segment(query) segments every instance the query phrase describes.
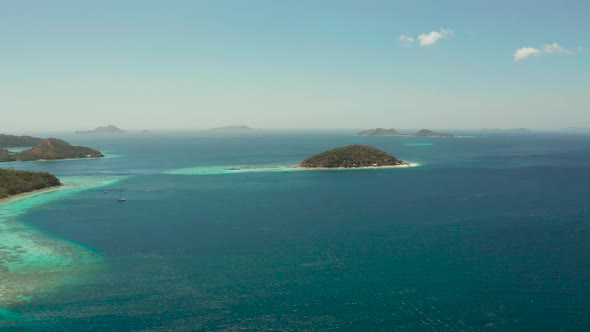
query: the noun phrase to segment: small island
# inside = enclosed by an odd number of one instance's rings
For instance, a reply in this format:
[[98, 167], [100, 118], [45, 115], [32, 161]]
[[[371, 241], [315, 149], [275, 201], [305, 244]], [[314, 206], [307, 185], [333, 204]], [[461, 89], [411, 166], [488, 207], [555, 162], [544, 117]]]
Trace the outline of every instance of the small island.
[[302, 161], [300, 165], [301, 168], [350, 168], [379, 167], [408, 166], [410, 165], [398, 159], [389, 153], [367, 145], [350, 145], [343, 147], [337, 148], [323, 152]]
[[480, 129], [481, 131], [492, 132], [500, 132], [519, 133], [527, 133], [531, 131], [527, 128], [522, 127], [520, 128], [484, 128]]
[[422, 129], [417, 132], [413, 134], [403, 134], [392, 128], [388, 129], [380, 128], [370, 129], [361, 131], [357, 133], [357, 135], [366, 136], [406, 136], [429, 137], [454, 137], [454, 134], [446, 133], [436, 132], [426, 129]]
[[417, 132], [416, 132], [415, 136], [430, 137], [454, 137], [454, 135], [449, 133], [436, 132], [426, 129], [422, 129]]
[[77, 134], [108, 134], [125, 133], [126, 131], [121, 129], [116, 126], [112, 125], [110, 125], [106, 126], [98, 127], [92, 130], [84, 131], [76, 131]]
[[[65, 141], [54, 138], [49, 138], [45, 139], [26, 136], [19, 136], [3, 135], [0, 138], [0, 162], [22, 161], [52, 160], [82, 158], [92, 158], [105, 157], [100, 151], [88, 147], [80, 146], [74, 146]], [[17, 152], [9, 151], [7, 148], [22, 146], [23, 147], [35, 142], [39, 142], [31, 148], [23, 151]], [[15, 146], [14, 145], [20, 141], [19, 145]]]
[[357, 135], [368, 136], [392, 136], [399, 135], [398, 131], [392, 128], [388, 129], [382, 128], [376, 128], [374, 129], [364, 130], [357, 133]]
[[237, 125], [235, 126], [228, 126], [213, 128], [207, 129], [210, 131], [229, 132], [244, 132], [255, 131], [256, 129], [250, 127], [245, 125]]
[[34, 191], [59, 186], [61, 185], [59, 179], [50, 173], [3, 169], [0, 169], [0, 201], [11, 196]]

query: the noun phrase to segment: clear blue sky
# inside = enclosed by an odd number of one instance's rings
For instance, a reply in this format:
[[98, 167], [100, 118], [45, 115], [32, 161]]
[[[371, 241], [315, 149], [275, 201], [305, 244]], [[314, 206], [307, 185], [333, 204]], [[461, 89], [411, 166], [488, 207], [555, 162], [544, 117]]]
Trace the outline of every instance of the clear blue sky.
[[345, 1], [253, 1], [162, 1], [41, 1], [0, 1], [0, 132], [52, 129], [67, 130], [87, 129], [111, 123], [130, 129], [187, 129], [239, 124], [262, 128], [352, 128], [375, 127], [414, 128], [422, 127], [445, 128], [517, 127], [552, 128], [590, 125], [590, 1]]

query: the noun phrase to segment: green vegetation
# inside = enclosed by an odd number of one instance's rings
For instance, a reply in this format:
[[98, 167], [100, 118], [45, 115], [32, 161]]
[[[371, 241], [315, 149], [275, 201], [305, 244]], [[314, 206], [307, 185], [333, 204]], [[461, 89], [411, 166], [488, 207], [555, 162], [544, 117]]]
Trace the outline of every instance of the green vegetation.
[[12, 135], [0, 134], [0, 148], [21, 147], [31, 147], [36, 145], [40, 143], [43, 139], [29, 136], [16, 136]]
[[104, 155], [99, 151], [86, 147], [78, 146], [74, 146], [65, 141], [53, 138], [49, 138], [41, 141], [41, 142], [31, 149], [20, 152], [11, 152], [0, 148], [0, 162], [17, 161], [51, 160], [75, 158], [104, 157]]
[[32, 191], [61, 185], [60, 180], [50, 173], [15, 170], [0, 169], [0, 199], [5, 198], [9, 196]]
[[388, 129], [380, 128], [376, 128], [374, 129], [364, 130], [357, 133], [357, 135], [374, 136], [388, 136], [399, 135], [399, 134], [396, 130], [392, 128]]
[[312, 157], [308, 158], [301, 162], [300, 166], [306, 168], [356, 168], [363, 167], [390, 166], [405, 165], [407, 164], [386, 152], [367, 145], [351, 145], [344, 147], [338, 148], [326, 151]]

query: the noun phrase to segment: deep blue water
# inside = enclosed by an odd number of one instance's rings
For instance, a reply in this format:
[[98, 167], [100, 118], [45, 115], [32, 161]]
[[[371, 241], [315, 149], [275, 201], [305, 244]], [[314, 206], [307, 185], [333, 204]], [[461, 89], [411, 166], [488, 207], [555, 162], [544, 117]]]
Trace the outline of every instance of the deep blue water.
[[[230, 330], [274, 331], [325, 330], [375, 331], [590, 331], [590, 136], [567, 134], [499, 134], [467, 133], [461, 138], [359, 137], [348, 131], [262, 132], [244, 135], [214, 136], [210, 133], [153, 133], [106, 136], [78, 135], [58, 136], [80, 145], [89, 145], [110, 153], [106, 159], [4, 164], [8, 167], [46, 171], [62, 176], [101, 175], [128, 176], [110, 187], [83, 191], [36, 207], [20, 218], [49, 235], [91, 248], [104, 257], [103, 266], [76, 284], [66, 285], [8, 309], [17, 314], [19, 319], [0, 319], [0, 328], [19, 330], [151, 331]], [[199, 175], [170, 175], [165, 172], [180, 168], [249, 165], [290, 165], [326, 149], [356, 143], [370, 144], [421, 166], [413, 168], [351, 171], [300, 171]], [[119, 189], [129, 201], [118, 204]]]

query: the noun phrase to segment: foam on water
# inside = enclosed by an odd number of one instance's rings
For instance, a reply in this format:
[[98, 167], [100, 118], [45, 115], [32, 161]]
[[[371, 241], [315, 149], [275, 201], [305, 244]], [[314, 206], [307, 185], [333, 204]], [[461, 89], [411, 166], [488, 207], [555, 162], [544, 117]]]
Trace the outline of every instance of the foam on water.
[[241, 173], [264, 172], [280, 172], [299, 171], [304, 170], [294, 165], [261, 165], [257, 166], [254, 165], [250, 166], [202, 166], [172, 169], [165, 171], [164, 174], [175, 175], [211, 175], [230, 174]]
[[101, 159], [111, 159], [120, 158], [124, 157], [124, 155], [112, 153], [112, 151], [110, 150], [101, 150], [101, 153], [105, 156]]
[[122, 179], [113, 177], [64, 177], [60, 179], [65, 185], [61, 187], [17, 197], [0, 203], [0, 317], [9, 318], [16, 317], [4, 308], [9, 308], [19, 303], [30, 301], [33, 297], [41, 295], [56, 287], [72, 282], [98, 267], [101, 260], [100, 255], [91, 249], [69, 241], [48, 235], [24, 222], [21, 218], [29, 209], [84, 190], [110, 185]]
[[183, 168], [171, 169], [164, 172], [164, 174], [173, 175], [217, 175], [228, 174], [245, 173], [268, 172], [281, 172], [285, 173], [289, 172], [312, 171], [355, 171], [366, 170], [389, 169], [416, 167], [421, 166], [421, 164], [415, 163], [409, 163], [409, 165], [404, 165], [392, 167], [374, 167], [352, 168], [304, 168], [293, 165], [260, 165], [238, 166], [202, 166]]

